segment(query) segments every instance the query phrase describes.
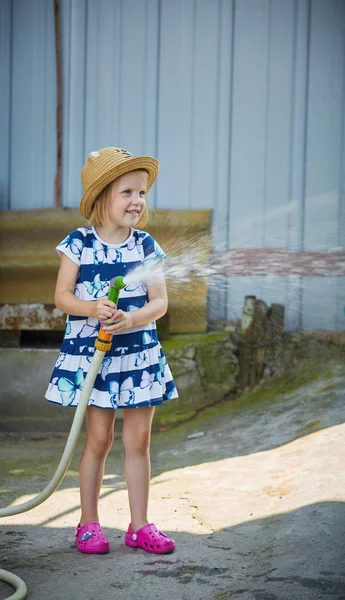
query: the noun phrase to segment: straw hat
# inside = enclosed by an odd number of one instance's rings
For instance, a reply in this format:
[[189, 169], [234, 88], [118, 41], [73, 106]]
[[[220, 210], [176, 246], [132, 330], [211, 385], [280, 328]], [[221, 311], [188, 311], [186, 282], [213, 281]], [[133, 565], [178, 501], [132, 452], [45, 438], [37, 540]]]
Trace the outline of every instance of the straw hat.
[[109, 147], [90, 153], [87, 160], [82, 168], [81, 177], [84, 194], [81, 200], [80, 207], [81, 214], [88, 220], [91, 214], [94, 203], [97, 197], [107, 185], [120, 176], [132, 171], [140, 169], [145, 169], [148, 173], [148, 189], [152, 186], [158, 174], [159, 166], [159, 161], [153, 157], [147, 156], [140, 156], [136, 157], [126, 150], [119, 148]]

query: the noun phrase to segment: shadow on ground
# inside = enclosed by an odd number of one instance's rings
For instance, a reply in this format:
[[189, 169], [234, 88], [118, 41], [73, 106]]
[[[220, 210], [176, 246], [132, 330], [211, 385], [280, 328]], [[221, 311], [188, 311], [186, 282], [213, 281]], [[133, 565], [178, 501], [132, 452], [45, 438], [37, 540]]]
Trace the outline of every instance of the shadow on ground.
[[[318, 599], [345, 600], [345, 579], [343, 565], [345, 546], [345, 503], [325, 502], [302, 507], [294, 511], [244, 523], [206, 535], [169, 532], [177, 541], [177, 550], [173, 555], [158, 556], [127, 548], [123, 545], [123, 532], [116, 529], [104, 529], [111, 543], [111, 553], [103, 556], [82, 555], [75, 550], [71, 529], [67, 528], [7, 526], [2, 528], [1, 541], [2, 565], [7, 569], [13, 571], [26, 581], [29, 591], [28, 600], [40, 600], [49, 597], [53, 600], [77, 599], [90, 600], [157, 598], [170, 596], [183, 600], [218, 600], [229, 599], [252, 600], [311, 600]], [[10, 587], [0, 584], [1, 598]], [[218, 499], [214, 499], [216, 511]]]

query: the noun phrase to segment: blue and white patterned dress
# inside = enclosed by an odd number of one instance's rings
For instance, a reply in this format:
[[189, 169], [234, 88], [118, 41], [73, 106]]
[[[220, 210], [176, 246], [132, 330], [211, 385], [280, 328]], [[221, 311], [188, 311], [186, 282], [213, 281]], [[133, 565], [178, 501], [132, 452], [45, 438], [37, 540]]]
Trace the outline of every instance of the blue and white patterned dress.
[[[152, 323], [127, 330], [113, 336], [112, 347], [106, 354], [96, 379], [89, 403], [91, 405], [106, 409], [129, 408], [160, 405], [165, 401], [178, 396], [172, 376], [157, 335], [156, 323]], [[152, 258], [165, 256], [164, 252], [148, 233], [133, 228], [128, 239], [119, 245], [105, 243], [98, 235], [94, 227], [82, 227], [72, 232], [56, 248], [59, 254], [65, 254], [80, 267], [75, 289], [75, 296], [81, 299], [92, 301], [107, 296], [110, 280], [117, 276], [124, 276], [135, 267]], [[94, 344], [100, 325], [98, 319], [68, 315], [63, 343], [46, 394], [47, 400], [66, 406], [77, 406], [83, 383], [94, 353]], [[142, 284], [129, 285], [120, 292], [118, 308], [127, 311], [137, 310], [149, 302], [146, 285]]]

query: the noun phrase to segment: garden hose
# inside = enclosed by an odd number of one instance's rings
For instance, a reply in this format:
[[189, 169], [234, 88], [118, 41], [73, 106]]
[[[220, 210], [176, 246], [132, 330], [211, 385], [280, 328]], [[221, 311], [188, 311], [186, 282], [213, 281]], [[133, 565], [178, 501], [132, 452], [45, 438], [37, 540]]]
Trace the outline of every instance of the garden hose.
[[[22, 513], [32, 509], [44, 502], [57, 488], [66, 474], [75, 450], [85, 415], [96, 377], [101, 366], [105, 353], [111, 348], [112, 342], [112, 334], [107, 334], [101, 326], [95, 344], [95, 352], [83, 385], [79, 401], [62, 457], [54, 475], [46, 487], [37, 495], [33, 498], [21, 504], [0, 509], [0, 517], [7, 517]], [[0, 569], [0, 580], [4, 581], [16, 588], [16, 592], [5, 600], [23, 600], [26, 596], [27, 591], [26, 584], [20, 578], [8, 571]], [[119, 276], [111, 280], [108, 295], [108, 299], [117, 304], [119, 293], [126, 285], [123, 278]]]

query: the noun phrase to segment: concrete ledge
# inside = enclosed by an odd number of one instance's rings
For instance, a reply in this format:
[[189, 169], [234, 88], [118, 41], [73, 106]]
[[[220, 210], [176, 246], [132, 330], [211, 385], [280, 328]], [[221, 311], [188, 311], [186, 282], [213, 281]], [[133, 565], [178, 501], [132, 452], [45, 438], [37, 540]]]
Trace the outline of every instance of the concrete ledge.
[[[154, 429], [161, 430], [193, 418], [206, 407], [216, 404], [223, 399], [237, 398], [241, 393], [239, 386], [238, 330], [230, 332], [173, 336], [162, 344], [179, 391], [179, 398], [167, 402], [161, 407], [157, 407], [154, 422]], [[0, 404], [0, 431], [25, 433], [30, 432], [68, 432], [75, 411], [67, 407], [56, 406], [44, 400], [44, 396], [59, 349], [0, 349], [0, 374], [2, 386]], [[323, 376], [336, 377], [344, 373], [344, 341], [321, 341], [302, 332], [284, 335], [278, 342], [266, 347], [264, 378], [251, 394], [252, 403], [267, 400], [270, 395], [286, 394], [298, 385], [304, 385], [319, 378], [321, 364]], [[277, 381], [273, 386], [264, 382], [272, 377]], [[117, 417], [122, 419], [122, 410]]]
[[[174, 336], [163, 345], [170, 366], [179, 392], [179, 399], [166, 402], [162, 407], [157, 408], [154, 423], [155, 428], [167, 427], [186, 420], [196, 415], [201, 409], [218, 401], [237, 387], [238, 365], [228, 333], [212, 333], [203, 335]], [[0, 405], [0, 431], [68, 431], [75, 411], [68, 407], [63, 407], [49, 403], [44, 398], [52, 370], [58, 354], [58, 349], [10, 349], [0, 349], [0, 375], [2, 383], [2, 389]], [[119, 411], [119, 418], [122, 418], [122, 411]]]

